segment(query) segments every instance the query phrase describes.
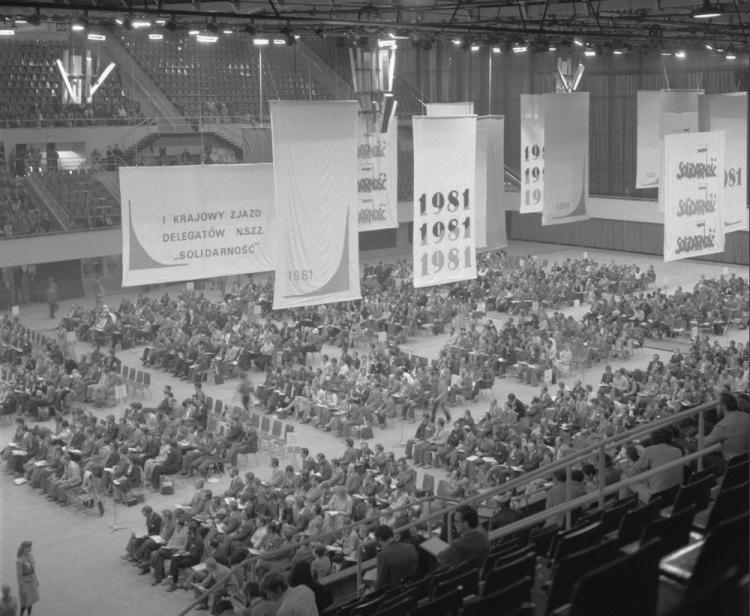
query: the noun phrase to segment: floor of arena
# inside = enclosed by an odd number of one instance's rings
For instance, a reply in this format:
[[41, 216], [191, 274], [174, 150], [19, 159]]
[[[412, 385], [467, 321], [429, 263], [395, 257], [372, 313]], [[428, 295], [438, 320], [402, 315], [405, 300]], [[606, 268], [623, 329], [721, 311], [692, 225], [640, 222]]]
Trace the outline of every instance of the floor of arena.
[[[33, 540], [41, 598], [34, 608], [34, 616], [76, 616], [94, 614], [98, 616], [136, 616], [177, 615], [191, 600], [193, 595], [183, 591], [168, 594], [163, 587], [150, 586], [151, 576], [138, 576], [138, 571], [119, 558], [132, 528], [142, 533], [143, 521], [139, 505], [129, 508], [119, 504], [113, 512], [112, 499], [106, 499], [104, 516], [87, 516], [50, 502], [27, 485], [15, 486], [10, 475], [1, 473], [0, 481], [0, 582], [10, 584], [16, 596], [15, 551], [22, 540]], [[588, 250], [594, 260], [636, 264], [643, 268], [653, 265], [657, 273], [657, 285], [674, 289], [678, 286], [690, 287], [703, 276], [717, 277], [728, 272], [747, 277], [747, 268], [696, 261], [665, 263], [655, 257]], [[343, 439], [304, 424], [295, 424], [295, 430], [300, 444], [331, 458], [340, 455], [344, 448]], [[508, 249], [512, 254], [540, 256], [552, 262], [582, 256], [584, 250], [552, 245], [516, 242]], [[384, 430], [376, 428], [373, 443], [381, 443], [399, 456], [404, 454], [404, 441], [412, 436], [416, 425], [397, 421]], [[25, 325], [41, 332], [52, 333], [56, 321], [49, 320], [46, 304], [22, 306], [21, 319]], [[171, 384], [178, 401], [192, 394], [192, 385], [158, 370], [152, 370], [151, 399], [159, 397], [164, 384]], [[421, 334], [401, 347], [432, 359], [437, 357], [447, 335], [435, 336]], [[147, 494], [147, 503], [160, 510], [188, 500], [193, 491], [191, 481], [180, 481], [175, 495]], [[518, 383], [515, 378], [496, 379], [492, 394], [502, 402], [511, 391], [526, 402], [538, 389]], [[671, 352], [667, 341], [656, 351], [647, 347], [626, 362], [611, 361], [613, 368], [645, 366], [652, 352]], [[229, 403], [235, 400], [236, 378], [219, 386], [205, 385], [206, 394]], [[251, 455], [249, 467], [241, 467], [242, 471], [252, 470], [262, 479], [270, 477], [269, 455], [261, 452], [257, 465]], [[584, 371], [569, 375], [566, 380], [582, 378], [584, 383], [597, 384], [604, 365], [598, 364]], [[486, 395], [480, 400], [457, 407], [454, 416], [467, 407], [478, 418], [488, 408], [491, 397]], [[140, 366], [141, 346], [117, 354], [126, 365]], [[89, 297], [59, 302], [62, 316], [74, 304], [94, 305], [94, 298]], [[138, 290], [109, 295], [105, 301], [116, 306], [123, 297], [137, 298]], [[98, 418], [114, 413], [119, 418], [124, 404], [113, 408], [93, 409]], [[0, 427], [0, 443], [7, 443], [15, 428], [13, 423]], [[152, 294], [178, 294], [184, 285], [152, 289]], [[223, 491], [228, 483], [226, 476], [210, 486], [215, 493]], [[731, 338], [747, 343], [747, 330], [729, 332]], [[576, 317], [586, 312], [587, 305], [563, 310]], [[339, 357], [340, 349], [324, 346], [323, 353]], [[368, 261], [397, 256], [392, 254], [371, 256], [368, 252]], [[491, 312], [490, 317], [502, 323], [508, 316]], [[88, 352], [88, 344], [78, 343], [77, 353]], [[263, 375], [254, 370], [250, 375], [257, 384]], [[112, 533], [115, 513], [120, 530]], [[218, 291], [208, 289], [205, 294], [214, 296]], [[434, 472], [439, 479], [445, 475], [440, 470]], [[418, 468], [420, 483], [423, 470]]]

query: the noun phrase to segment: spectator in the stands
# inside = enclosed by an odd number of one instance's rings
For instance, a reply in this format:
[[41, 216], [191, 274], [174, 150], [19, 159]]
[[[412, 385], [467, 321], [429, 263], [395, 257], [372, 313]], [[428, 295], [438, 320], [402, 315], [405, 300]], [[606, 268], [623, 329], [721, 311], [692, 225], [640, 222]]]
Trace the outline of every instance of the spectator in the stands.
[[481, 569], [489, 553], [489, 540], [486, 530], [480, 526], [477, 511], [469, 505], [462, 505], [456, 509], [453, 515], [453, 526], [457, 535], [446, 549], [437, 555], [437, 559], [440, 564], [450, 566], [466, 561], [470, 561]]
[[376, 590], [400, 585], [404, 578], [417, 574], [419, 563], [419, 556], [414, 545], [410, 543], [399, 541], [395, 536], [391, 526], [381, 525], [375, 529], [375, 538], [380, 550], [377, 559], [377, 569]]
[[[632, 476], [659, 467], [668, 463], [678, 461], [683, 455], [682, 451], [672, 444], [672, 434], [669, 428], [663, 428], [655, 431], [651, 434], [650, 444], [646, 446], [639, 458], [625, 475]], [[676, 491], [682, 483], [683, 477], [683, 465], [676, 464], [655, 474], [643, 481], [630, 486], [630, 490], [638, 494], [639, 502], [648, 503], [652, 497]]]
[[721, 454], [725, 462], [737, 456], [750, 451], [750, 415], [740, 410], [735, 396], [725, 392], [719, 395], [718, 411], [721, 418], [704, 440], [704, 445], [709, 446], [716, 443], [721, 443]]

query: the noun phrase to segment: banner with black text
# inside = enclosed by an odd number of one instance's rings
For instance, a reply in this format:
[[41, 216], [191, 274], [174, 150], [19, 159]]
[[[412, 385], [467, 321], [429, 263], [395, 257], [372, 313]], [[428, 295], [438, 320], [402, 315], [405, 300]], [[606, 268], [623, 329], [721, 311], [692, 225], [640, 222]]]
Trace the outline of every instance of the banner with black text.
[[413, 116], [414, 166], [414, 210], [413, 229], [414, 287], [423, 287], [476, 278], [476, 241], [475, 200], [477, 116], [453, 117]]
[[520, 98], [521, 120], [521, 155], [520, 159], [521, 191], [520, 214], [542, 212], [544, 200], [545, 168], [544, 158], [545, 146], [545, 115], [543, 99], [543, 95], [521, 94]]
[[724, 175], [724, 132], [678, 133], [664, 136], [663, 185], [660, 190], [664, 193], [665, 218], [664, 227], [664, 261], [670, 261], [724, 252], [725, 234], [723, 217]]
[[550, 225], [570, 223], [588, 219], [588, 200], [589, 192], [588, 179], [589, 157], [589, 92], [543, 94], [544, 114], [544, 132], [545, 188], [543, 198], [542, 225]]
[[710, 131], [721, 131], [725, 132], [724, 189], [724, 213], [725, 233], [748, 229], [748, 201], [747, 158], [748, 136], [748, 97], [746, 92], [704, 95], [700, 97], [701, 114], [702, 118], [701, 130]]
[[358, 168], [357, 163], [358, 103], [354, 101], [270, 101], [271, 112], [277, 227], [274, 309], [314, 305], [359, 299], [361, 295], [359, 282], [358, 233], [356, 216]]
[[119, 167], [122, 217], [123, 287], [209, 278], [220, 276], [269, 271], [274, 269], [274, 202], [273, 167], [269, 164], [250, 165], [221, 165], [153, 167]]
[[368, 130], [366, 118], [360, 113], [359, 122], [357, 158], [358, 170], [357, 185], [358, 193], [357, 212], [358, 228], [360, 232], [394, 228], [398, 228], [397, 199], [398, 165], [397, 122], [390, 122], [388, 132], [382, 133], [375, 128]]

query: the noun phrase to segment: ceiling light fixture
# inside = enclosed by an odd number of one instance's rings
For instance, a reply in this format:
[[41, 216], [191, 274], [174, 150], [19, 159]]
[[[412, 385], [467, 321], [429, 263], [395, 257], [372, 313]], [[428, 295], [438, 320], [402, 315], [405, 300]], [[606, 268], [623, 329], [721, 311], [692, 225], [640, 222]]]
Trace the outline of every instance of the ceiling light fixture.
[[163, 34], [159, 33], [149, 33], [148, 37], [150, 41], [151, 40], [158, 41], [163, 40], [164, 36]]
[[686, 58], [686, 53], [684, 50], [680, 50], [674, 53], [675, 57], [678, 58], [682, 59]]
[[13, 36], [15, 35], [15, 31], [14, 29], [2, 28], [4, 29], [0, 29], [0, 36]]
[[492, 53], [497, 54], [501, 53], [501, 48], [499, 47], [492, 47]]
[[711, 4], [709, 0], [703, 0], [702, 6], [693, 11], [693, 18], [700, 19], [710, 19], [720, 17], [722, 14], [719, 4]]
[[254, 38], [252, 43], [256, 46], [268, 46], [269, 44], [269, 39], [265, 38]]
[[512, 51], [515, 53], [522, 53], [527, 51], [528, 47], [527, 45], [516, 44], [512, 47]]
[[200, 43], [216, 43], [220, 37], [214, 34], [210, 34], [200, 33], [196, 35], [196, 41]]
[[580, 39], [579, 38], [575, 38], [574, 40], [573, 38], [573, 43], [577, 46], [582, 47], [584, 46], [584, 42]]
[[131, 24], [132, 28], [137, 29], [151, 28], [151, 22], [146, 20], [134, 20]]
[[106, 39], [106, 35], [101, 34], [97, 33], [90, 33], [87, 35], [87, 39], [91, 41], [105, 41]]

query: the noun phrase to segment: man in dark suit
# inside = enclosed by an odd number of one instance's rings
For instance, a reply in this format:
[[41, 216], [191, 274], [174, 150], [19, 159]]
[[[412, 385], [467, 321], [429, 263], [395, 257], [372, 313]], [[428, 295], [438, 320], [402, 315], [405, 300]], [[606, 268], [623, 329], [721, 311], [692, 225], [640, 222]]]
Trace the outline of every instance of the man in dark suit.
[[393, 530], [387, 525], [380, 525], [375, 531], [375, 539], [380, 547], [380, 551], [377, 557], [377, 573], [376, 590], [401, 584], [403, 578], [416, 574], [418, 569], [419, 559], [416, 547], [409, 543], [399, 541], [395, 538]]
[[165, 475], [173, 475], [180, 471], [182, 460], [182, 453], [178, 446], [173, 441], [169, 445], [169, 451], [163, 464], [157, 464], [152, 471], [151, 480], [152, 486], [155, 490], [159, 489], [160, 476]]
[[457, 536], [448, 547], [437, 555], [437, 559], [440, 564], [450, 566], [466, 561], [470, 561], [478, 567], [483, 567], [489, 552], [489, 541], [487, 533], [479, 524], [479, 520], [477, 512], [474, 508], [468, 505], [463, 505], [454, 512], [453, 523]]

